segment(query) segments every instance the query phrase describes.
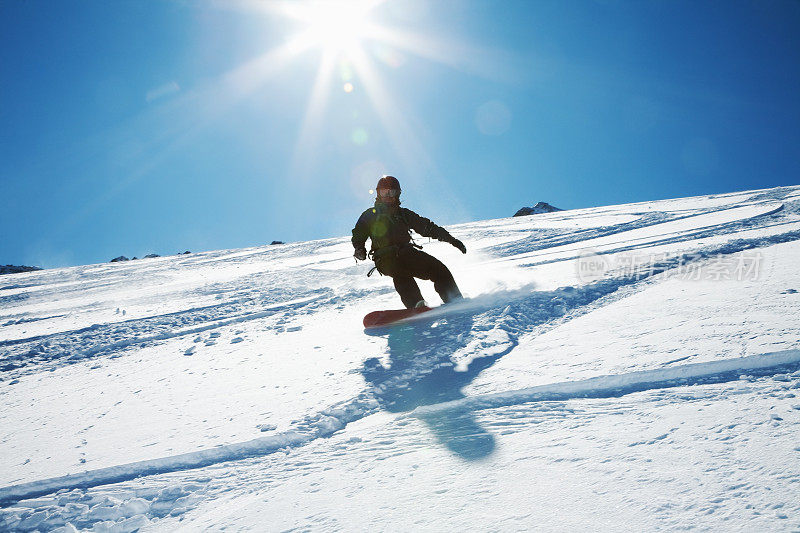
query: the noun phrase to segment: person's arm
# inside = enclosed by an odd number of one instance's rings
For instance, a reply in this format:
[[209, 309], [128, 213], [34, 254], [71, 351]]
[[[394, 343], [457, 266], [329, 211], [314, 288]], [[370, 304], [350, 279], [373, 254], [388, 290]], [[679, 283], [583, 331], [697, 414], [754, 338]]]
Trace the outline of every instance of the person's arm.
[[368, 212], [364, 212], [359, 218], [355, 226], [352, 230], [352, 236], [351, 241], [354, 248], [354, 258], [361, 260], [366, 260], [367, 254], [365, 246], [366, 240], [369, 236], [369, 227]]
[[462, 242], [451, 235], [448, 231], [432, 222], [430, 219], [423, 217], [408, 209], [403, 208], [404, 214], [411, 228], [424, 237], [430, 237], [450, 244], [459, 249], [462, 253], [466, 253], [466, 248]]

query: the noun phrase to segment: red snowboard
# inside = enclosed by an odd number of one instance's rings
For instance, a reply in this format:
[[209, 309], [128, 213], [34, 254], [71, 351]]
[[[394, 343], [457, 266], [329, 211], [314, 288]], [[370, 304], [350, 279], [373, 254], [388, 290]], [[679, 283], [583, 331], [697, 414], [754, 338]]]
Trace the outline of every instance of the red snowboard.
[[411, 317], [431, 310], [432, 308], [425, 306], [411, 309], [373, 311], [366, 315], [363, 320], [363, 326], [367, 329], [385, 326], [403, 319]]

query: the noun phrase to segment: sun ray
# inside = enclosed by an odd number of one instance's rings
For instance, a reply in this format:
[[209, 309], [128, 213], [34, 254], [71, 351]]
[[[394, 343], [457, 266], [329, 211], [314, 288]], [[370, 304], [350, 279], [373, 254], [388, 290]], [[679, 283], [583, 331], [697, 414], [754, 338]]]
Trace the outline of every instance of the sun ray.
[[397, 28], [381, 27], [375, 38], [377, 42], [450, 67], [465, 73], [474, 75], [494, 81], [511, 82], [518, 81], [520, 69], [519, 60], [505, 52], [483, 47], [470, 46], [459, 42], [443, 40]]
[[[372, 56], [380, 59], [380, 51], [369, 45], [376, 45], [385, 49], [430, 60], [457, 70], [497, 81], [510, 81], [513, 77], [510, 73], [514, 59], [500, 52], [377, 24], [369, 19], [373, 10], [386, 0], [323, 0], [258, 2], [254, 4], [247, 0], [243, 5], [250, 5], [263, 12], [299, 23], [298, 32], [290, 42], [229, 74], [222, 83], [227, 89], [227, 100], [238, 100], [252, 95], [278, 66], [309, 50], [319, 50], [321, 59], [301, 121], [289, 171], [296, 178], [308, 178], [314, 159], [310, 156], [319, 138], [332, 87], [334, 66], [339, 62], [350, 65], [400, 162], [411, 172], [421, 175], [435, 171], [435, 165], [421, 138], [425, 131], [399, 105], [376, 70]], [[347, 78], [345, 92], [352, 92], [353, 86]]]
[[309, 157], [321, 125], [321, 117], [326, 105], [331, 84], [333, 78], [332, 74], [335, 63], [335, 57], [333, 53], [325, 51], [323, 54], [302, 123], [295, 149], [292, 164], [292, 175], [301, 178], [308, 176], [309, 162], [313, 159]]
[[93, 198], [87, 198], [84, 204], [77, 207], [74, 213], [53, 231], [56, 237], [71, 229], [108, 204], [134, 184], [148, 175], [154, 168], [180, 149], [190, 145], [191, 141], [224, 117], [226, 112], [242, 100], [252, 95], [271, 77], [297, 55], [308, 49], [312, 45], [301, 35], [286, 43], [259, 56], [227, 72], [209, 84], [156, 106], [118, 131], [106, 134], [103, 143], [112, 139], [116, 145], [123, 145], [129, 137], [129, 132], [143, 129], [158, 132], [141, 145], [136, 158], [127, 167], [129, 171], [120, 173], [117, 180], [109, 183], [106, 189], [101, 191]]
[[351, 59], [358, 76], [365, 88], [365, 92], [370, 99], [377, 114], [394, 148], [400, 156], [402, 162], [410, 169], [415, 169], [419, 172], [430, 169], [432, 165], [432, 160], [415, 133], [408, 125], [391, 95], [377, 75], [368, 57], [363, 51], [359, 49]]

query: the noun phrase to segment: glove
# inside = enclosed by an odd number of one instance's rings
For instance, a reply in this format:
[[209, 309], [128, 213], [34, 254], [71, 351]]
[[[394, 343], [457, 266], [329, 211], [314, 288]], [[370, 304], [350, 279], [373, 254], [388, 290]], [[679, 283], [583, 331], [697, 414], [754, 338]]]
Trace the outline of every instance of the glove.
[[463, 254], [466, 254], [467, 252], [465, 245], [460, 240], [453, 238], [450, 242], [453, 246], [460, 250]]
[[365, 248], [356, 248], [353, 255], [357, 260], [361, 260], [362, 261], [366, 260], [367, 256], [367, 252]]

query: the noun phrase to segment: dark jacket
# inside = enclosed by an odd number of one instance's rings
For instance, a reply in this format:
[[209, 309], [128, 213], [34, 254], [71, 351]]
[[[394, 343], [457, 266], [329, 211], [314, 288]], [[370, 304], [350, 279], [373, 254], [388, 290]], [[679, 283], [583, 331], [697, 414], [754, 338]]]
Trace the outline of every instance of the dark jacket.
[[450, 242], [454, 239], [445, 229], [435, 224], [430, 220], [406, 208], [398, 206], [390, 206], [376, 200], [374, 207], [363, 212], [352, 231], [352, 243], [355, 249], [365, 249], [366, 238], [371, 238], [371, 252], [376, 252], [389, 247], [405, 245], [411, 242], [410, 230], [414, 230], [423, 237], [429, 237], [446, 242]]

